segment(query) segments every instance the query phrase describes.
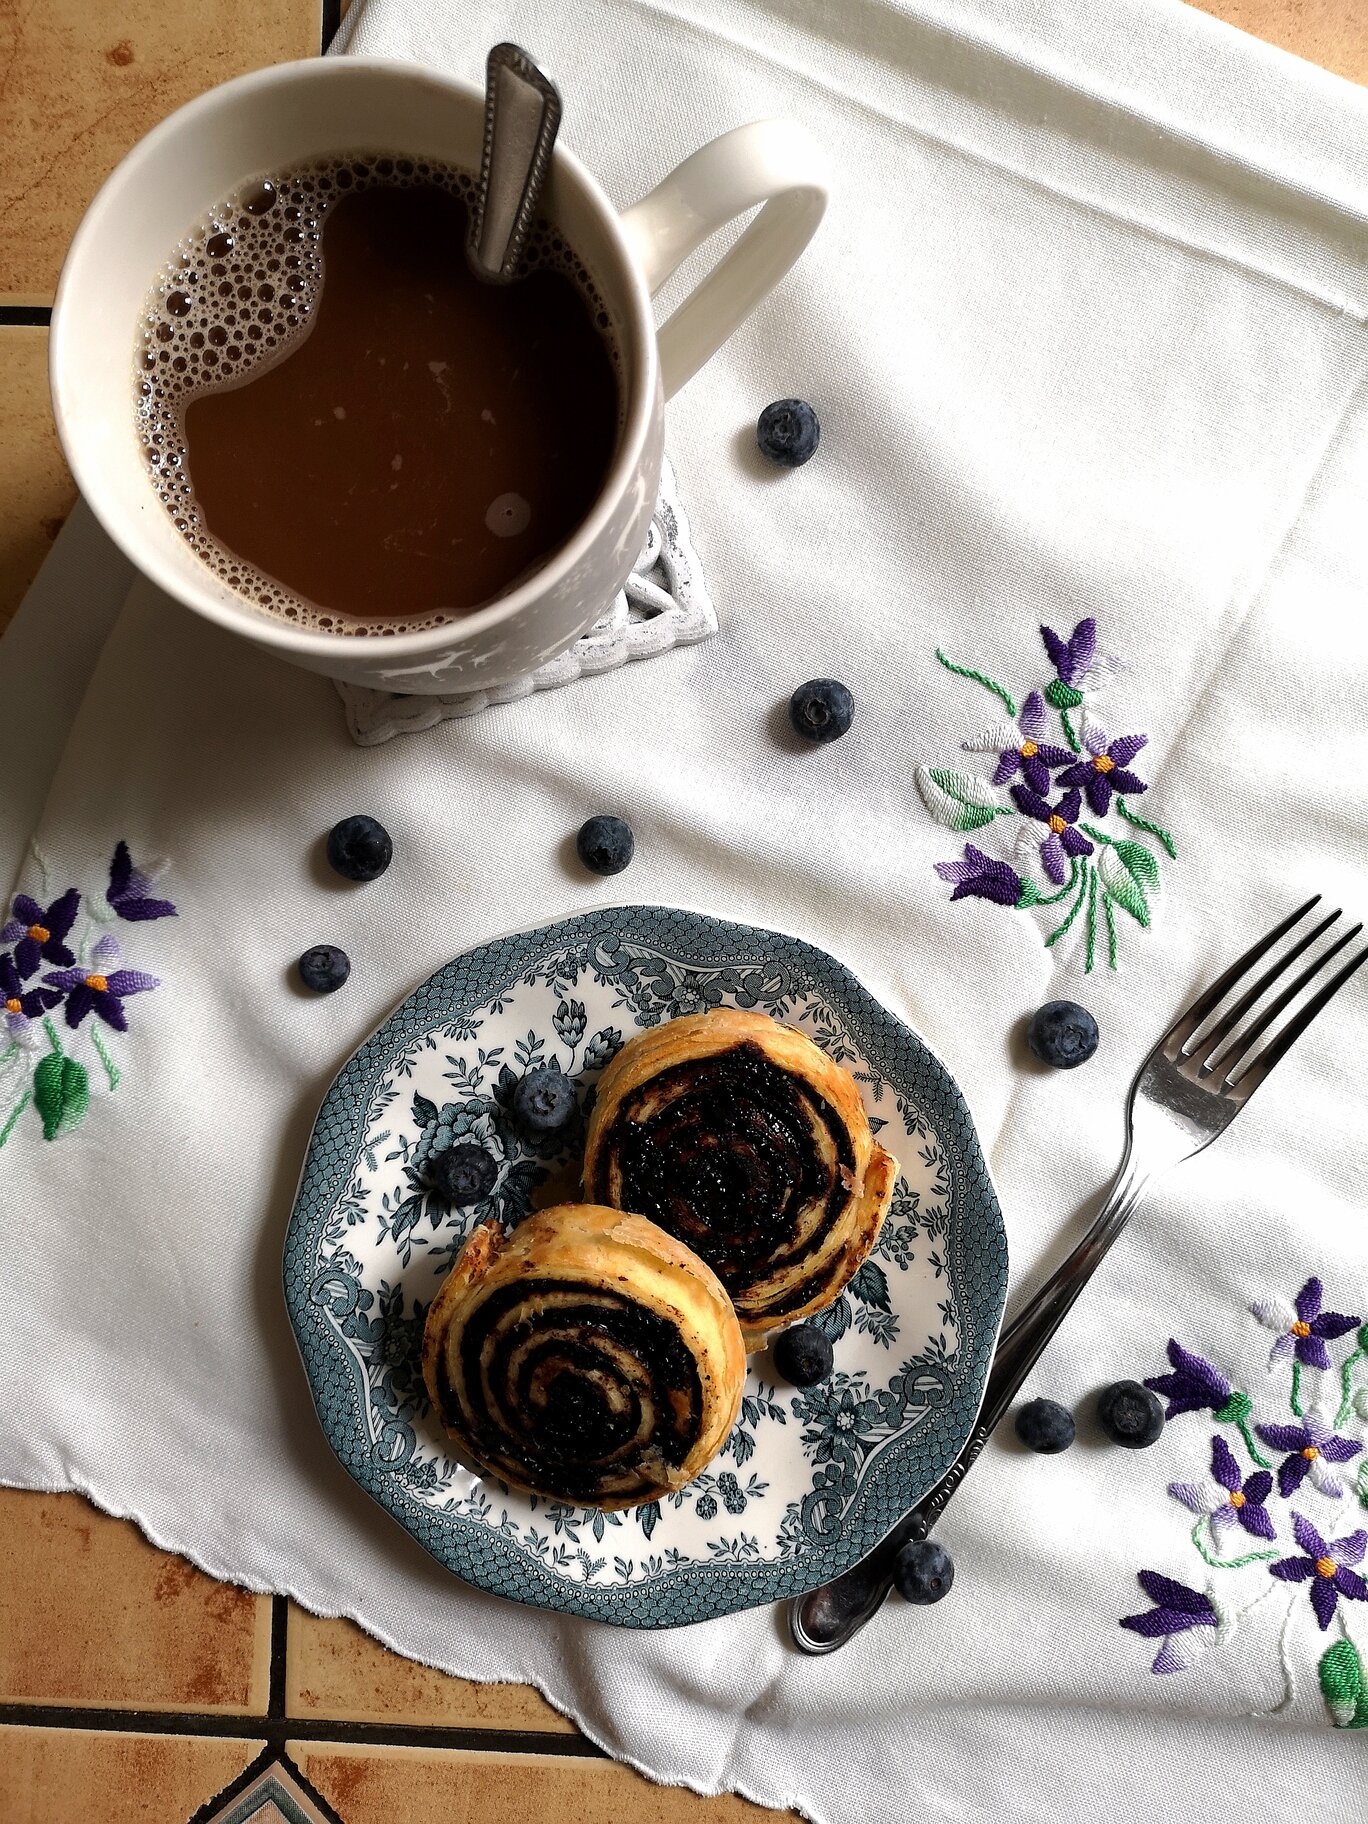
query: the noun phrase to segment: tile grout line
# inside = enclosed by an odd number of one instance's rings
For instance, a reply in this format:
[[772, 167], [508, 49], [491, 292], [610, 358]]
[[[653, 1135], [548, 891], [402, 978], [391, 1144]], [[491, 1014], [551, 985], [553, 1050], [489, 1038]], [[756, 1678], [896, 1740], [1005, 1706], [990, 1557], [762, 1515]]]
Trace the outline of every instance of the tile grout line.
[[325, 52], [340, 26], [342, 9], [341, 0], [322, 0], [320, 26], [320, 51]]
[[50, 306], [25, 306], [0, 304], [0, 328], [7, 326], [34, 326], [47, 327], [50, 323], [52, 312]]
[[286, 1597], [275, 1593], [271, 1599], [271, 1625], [268, 1685], [268, 1716], [273, 1719], [284, 1719], [286, 1712], [286, 1694], [288, 1619], [289, 1602]]
[[533, 1731], [518, 1731], [438, 1725], [366, 1723], [341, 1718], [180, 1712], [13, 1703], [0, 1704], [0, 1725], [158, 1735], [264, 1739], [275, 1753], [291, 1741], [316, 1741], [387, 1747], [420, 1747], [528, 1755], [567, 1755], [577, 1758], [607, 1758], [588, 1738]]

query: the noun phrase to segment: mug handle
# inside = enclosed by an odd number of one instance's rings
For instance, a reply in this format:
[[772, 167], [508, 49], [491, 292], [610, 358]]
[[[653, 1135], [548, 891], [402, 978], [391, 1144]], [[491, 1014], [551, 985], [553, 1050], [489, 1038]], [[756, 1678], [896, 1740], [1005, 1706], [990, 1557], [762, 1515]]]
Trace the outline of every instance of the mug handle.
[[806, 130], [790, 120], [767, 119], [736, 128], [701, 147], [621, 216], [622, 226], [652, 295], [701, 242], [733, 219], [762, 204], [756, 220], [657, 331], [664, 397], [675, 394], [713, 355], [800, 256], [822, 219], [829, 193], [827, 166], [819, 145]]

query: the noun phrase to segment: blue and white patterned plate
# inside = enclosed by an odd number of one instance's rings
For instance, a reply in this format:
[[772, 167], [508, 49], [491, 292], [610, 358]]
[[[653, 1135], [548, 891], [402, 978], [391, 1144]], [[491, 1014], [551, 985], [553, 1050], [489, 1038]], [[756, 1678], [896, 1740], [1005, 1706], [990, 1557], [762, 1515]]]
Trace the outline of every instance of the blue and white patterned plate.
[[[1007, 1250], [1000, 1210], [963, 1098], [940, 1062], [837, 961], [804, 941], [686, 911], [634, 906], [590, 913], [469, 950], [421, 985], [345, 1065], [326, 1098], [314, 1130], [287, 1236], [284, 1276], [288, 1306], [324, 1431], [348, 1472], [437, 1558], [469, 1582], [506, 1597], [630, 1627], [665, 1627], [706, 1619], [808, 1590], [854, 1563], [953, 1461], [977, 1413], [1006, 1294]], [[741, 1418], [719, 1458], [689, 1487], [660, 1503], [610, 1514], [510, 1492], [456, 1464], [428, 1410], [418, 1365], [423, 1316], [472, 1223], [494, 1211], [512, 1223], [533, 1204], [574, 1196], [571, 1151], [535, 1150], [520, 1139], [503, 1113], [513, 1082], [533, 1064], [556, 1062], [591, 1091], [596, 1076], [627, 1037], [660, 1021], [721, 1004], [760, 1009], [800, 1028], [855, 1074], [880, 1143], [898, 1158], [903, 1173], [877, 1249], [821, 1321], [836, 1343], [830, 1381], [804, 1393], [777, 1382], [767, 1353], [750, 1359]], [[482, 1143], [499, 1162], [498, 1182], [486, 1203], [454, 1212], [424, 1189], [430, 1159], [455, 1141]]]

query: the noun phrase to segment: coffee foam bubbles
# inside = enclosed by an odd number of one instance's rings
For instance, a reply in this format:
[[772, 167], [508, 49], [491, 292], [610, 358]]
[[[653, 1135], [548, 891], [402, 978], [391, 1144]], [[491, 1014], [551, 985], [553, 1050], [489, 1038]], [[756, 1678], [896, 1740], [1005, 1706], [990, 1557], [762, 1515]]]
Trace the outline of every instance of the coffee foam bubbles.
[[[228, 549], [207, 529], [195, 500], [184, 429], [185, 410], [196, 397], [239, 385], [286, 358], [308, 333], [323, 290], [322, 234], [329, 210], [344, 196], [374, 187], [437, 184], [470, 205], [477, 187], [472, 173], [433, 162], [382, 153], [312, 163], [247, 183], [180, 241], [149, 294], [141, 321], [135, 360], [136, 425], [155, 492], [191, 550], [223, 584], [266, 613], [308, 630], [355, 635], [389, 636], [451, 623], [460, 612], [367, 623], [308, 602]], [[530, 230], [523, 258], [528, 267], [556, 267], [582, 292], [619, 372], [619, 411], [622, 407], [621, 358], [610, 333], [611, 319], [583, 263], [558, 231], [541, 219]]]

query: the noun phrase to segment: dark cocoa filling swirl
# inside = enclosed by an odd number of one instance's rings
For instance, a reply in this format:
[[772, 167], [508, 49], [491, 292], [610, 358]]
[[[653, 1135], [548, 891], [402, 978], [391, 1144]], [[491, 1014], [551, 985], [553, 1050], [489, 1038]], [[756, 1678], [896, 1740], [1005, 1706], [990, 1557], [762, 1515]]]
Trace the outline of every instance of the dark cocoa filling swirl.
[[[650, 1218], [697, 1251], [735, 1297], [776, 1266], [797, 1269], [816, 1252], [850, 1198], [846, 1175], [854, 1169], [854, 1149], [845, 1124], [827, 1101], [803, 1079], [773, 1063], [760, 1047], [748, 1042], [722, 1053], [680, 1064], [658, 1074], [623, 1099], [600, 1148], [591, 1195]], [[620, 1182], [609, 1189], [614, 1163]], [[800, 1304], [811, 1287], [794, 1294]]]
[[703, 1428], [702, 1390], [695, 1358], [670, 1320], [616, 1292], [548, 1278], [526, 1278], [495, 1290], [467, 1319], [459, 1341], [462, 1388], [452, 1389], [444, 1350], [439, 1371], [443, 1407], [450, 1415], [461, 1414], [475, 1450], [483, 1460], [528, 1484], [582, 1503], [660, 1485], [663, 1468], [675, 1469], [685, 1460]]

